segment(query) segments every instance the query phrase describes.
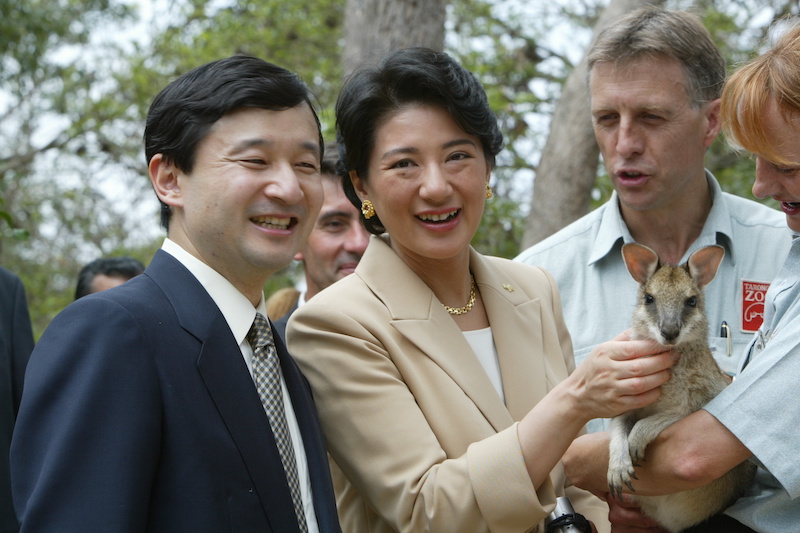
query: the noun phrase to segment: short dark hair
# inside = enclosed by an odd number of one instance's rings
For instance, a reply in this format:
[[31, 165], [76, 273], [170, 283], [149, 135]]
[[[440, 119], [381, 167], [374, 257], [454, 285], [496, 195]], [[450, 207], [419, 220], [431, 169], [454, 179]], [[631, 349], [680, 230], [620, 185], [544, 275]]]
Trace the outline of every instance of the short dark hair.
[[589, 73], [597, 63], [610, 63], [623, 64], [643, 58], [670, 58], [680, 63], [685, 73], [689, 101], [694, 108], [699, 108], [706, 103], [720, 98], [726, 75], [725, 60], [699, 17], [689, 12], [668, 10], [658, 7], [643, 7], [622, 17], [602, 31], [587, 55]]
[[320, 170], [320, 174], [324, 176], [338, 176], [338, 171], [337, 167], [338, 159], [338, 148], [335, 142], [325, 143], [324, 155], [321, 161]]
[[[320, 125], [308, 88], [297, 75], [281, 67], [254, 57], [238, 55], [211, 62], [191, 70], [174, 80], [155, 97], [148, 112], [144, 135], [144, 149], [148, 164], [154, 155], [161, 153], [164, 159], [186, 173], [191, 173], [195, 161], [197, 144], [207, 135], [212, 125], [225, 115], [236, 110], [248, 107], [275, 110], [289, 109], [305, 103], [309, 106], [318, 126], [321, 158], [323, 153], [323, 143]], [[161, 223], [167, 230], [171, 213], [169, 206], [161, 202]]]
[[79, 272], [75, 295], [76, 300], [91, 293], [95, 292], [92, 284], [94, 279], [98, 275], [104, 275], [128, 280], [144, 272], [145, 266], [138, 260], [128, 256], [120, 256], [116, 257], [107, 257], [94, 260], [84, 266]]
[[[348, 175], [353, 169], [364, 182], [368, 180], [368, 162], [374, 146], [377, 127], [390, 115], [411, 104], [420, 103], [433, 105], [445, 109], [466, 133], [477, 136], [481, 141], [484, 154], [491, 168], [495, 167], [496, 156], [502, 148], [503, 140], [496, 118], [489, 105], [485, 91], [476, 77], [447, 54], [420, 47], [396, 50], [388, 54], [376, 66], [367, 66], [356, 71], [345, 81], [336, 103], [336, 126], [339, 155], [339, 170], [346, 195], [359, 210], [361, 203]], [[381, 234], [386, 230], [377, 216], [366, 219], [361, 218], [370, 233]]]

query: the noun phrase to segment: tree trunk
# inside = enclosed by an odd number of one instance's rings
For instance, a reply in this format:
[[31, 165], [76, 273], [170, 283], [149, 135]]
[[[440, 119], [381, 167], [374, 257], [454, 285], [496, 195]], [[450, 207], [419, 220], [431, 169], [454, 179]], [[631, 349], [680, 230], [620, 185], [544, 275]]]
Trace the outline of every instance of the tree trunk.
[[376, 60], [389, 51], [414, 46], [425, 46], [438, 51], [443, 50], [445, 18], [447, 0], [346, 0], [345, 41], [343, 59], [343, 69], [346, 76], [362, 63]]
[[[599, 151], [592, 128], [587, 77], [586, 55], [568, 77], [552, 118], [549, 135], [541, 155], [534, 182], [531, 206], [522, 243], [522, 250], [530, 247], [588, 212], [591, 192], [597, 175]], [[666, 0], [611, 0], [599, 19], [593, 33], [592, 44], [602, 29], [625, 13], [645, 5], [662, 5]]]

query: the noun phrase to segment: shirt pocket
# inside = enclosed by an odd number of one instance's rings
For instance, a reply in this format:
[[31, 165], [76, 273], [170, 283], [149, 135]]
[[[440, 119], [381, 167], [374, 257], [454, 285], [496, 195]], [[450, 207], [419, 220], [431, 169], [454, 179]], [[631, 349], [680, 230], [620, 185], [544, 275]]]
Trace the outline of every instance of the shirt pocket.
[[740, 339], [724, 337], [709, 337], [709, 344], [712, 354], [717, 362], [724, 372], [732, 376], [737, 375], [741, 360], [751, 339], [747, 338]]

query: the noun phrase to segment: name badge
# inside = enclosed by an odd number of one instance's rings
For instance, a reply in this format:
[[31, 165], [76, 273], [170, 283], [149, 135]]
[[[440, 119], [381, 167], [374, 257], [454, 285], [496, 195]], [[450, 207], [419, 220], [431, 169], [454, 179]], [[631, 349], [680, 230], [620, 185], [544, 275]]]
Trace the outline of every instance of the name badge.
[[753, 333], [757, 331], [763, 322], [765, 298], [769, 283], [741, 280], [742, 306], [742, 318], [741, 316], [742, 331]]

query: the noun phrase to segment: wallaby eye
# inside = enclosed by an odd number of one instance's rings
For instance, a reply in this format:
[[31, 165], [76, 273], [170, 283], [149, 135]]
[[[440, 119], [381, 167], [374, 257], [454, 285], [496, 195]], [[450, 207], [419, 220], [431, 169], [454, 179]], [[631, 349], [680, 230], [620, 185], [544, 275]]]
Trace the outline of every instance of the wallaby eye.
[[690, 296], [686, 301], [686, 305], [693, 308], [697, 306], [697, 297], [695, 296]]
[[651, 294], [647, 293], [644, 296], [644, 300], [645, 304], [650, 304], [654, 303], [655, 299]]

